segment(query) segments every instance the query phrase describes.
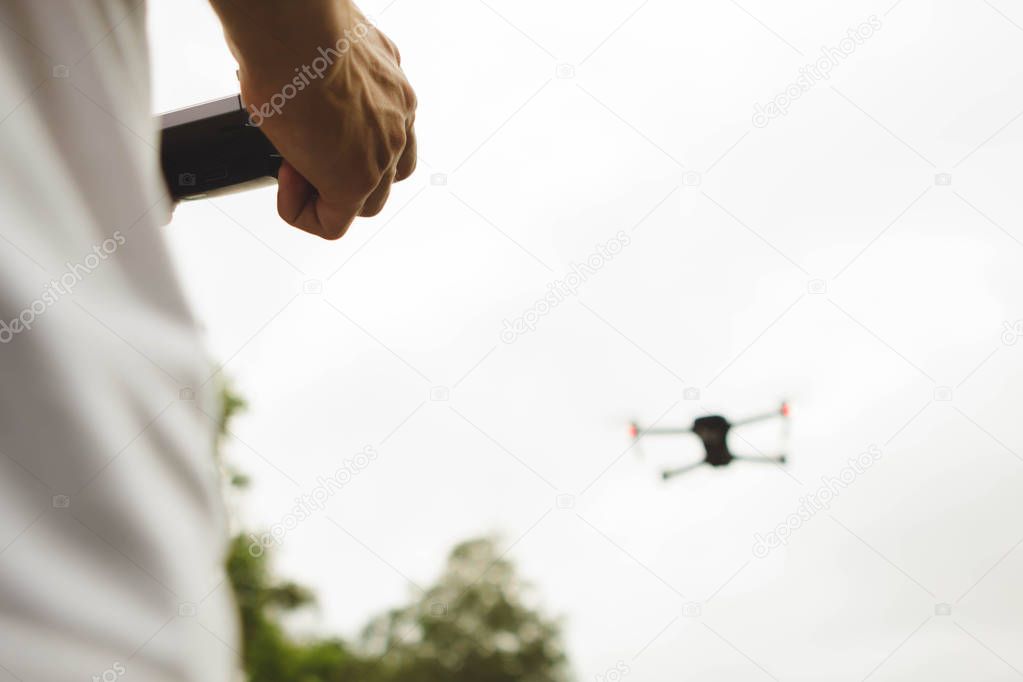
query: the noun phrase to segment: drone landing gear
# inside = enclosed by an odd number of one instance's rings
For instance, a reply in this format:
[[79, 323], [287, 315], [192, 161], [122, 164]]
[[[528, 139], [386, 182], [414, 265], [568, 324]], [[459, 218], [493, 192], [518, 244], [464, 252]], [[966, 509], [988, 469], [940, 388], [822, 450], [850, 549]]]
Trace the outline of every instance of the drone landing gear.
[[705, 464], [706, 463], [701, 461], [682, 467], [670, 470], [666, 470], [662, 472], [662, 480], [667, 481], [678, 476], [689, 472]]
[[[737, 461], [783, 465], [787, 462], [787, 458], [785, 454], [781, 454], [774, 456], [745, 456], [735, 455], [731, 456], [731, 461]], [[662, 480], [667, 481], [678, 476], [685, 474], [695, 469], [708, 464], [705, 460], [685, 466], [669, 470], [662, 471]]]
[[784, 464], [788, 461], [785, 453], [773, 456], [747, 456], [733, 455], [732, 459], [735, 460], [747, 462], [752, 462], [776, 464]]

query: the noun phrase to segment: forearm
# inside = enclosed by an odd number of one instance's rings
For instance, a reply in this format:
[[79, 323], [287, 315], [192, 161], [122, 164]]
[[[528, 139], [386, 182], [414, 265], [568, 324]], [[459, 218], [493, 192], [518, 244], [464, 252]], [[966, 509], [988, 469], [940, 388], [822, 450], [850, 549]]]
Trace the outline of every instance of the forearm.
[[211, 4], [221, 19], [229, 44], [240, 66], [243, 82], [248, 81], [250, 86], [279, 87], [293, 78], [296, 69], [311, 63], [319, 54], [319, 48], [331, 48], [364, 19], [351, 0], [211, 0]]

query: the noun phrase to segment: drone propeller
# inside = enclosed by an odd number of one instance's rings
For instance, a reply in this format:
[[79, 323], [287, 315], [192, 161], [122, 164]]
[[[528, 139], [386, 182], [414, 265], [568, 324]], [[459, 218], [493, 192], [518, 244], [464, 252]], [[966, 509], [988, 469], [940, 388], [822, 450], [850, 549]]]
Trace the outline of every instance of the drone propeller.
[[785, 418], [783, 421], [781, 438], [783, 453], [780, 460], [784, 465], [787, 461], [787, 457], [784, 453], [788, 452], [791, 447], [791, 433], [792, 429], [791, 416], [791, 403], [786, 400], [783, 404], [783, 415]]
[[631, 443], [630, 449], [634, 451], [638, 458], [643, 459], [645, 458], [645, 453], [641, 445], [641, 440], [642, 430], [636, 421], [631, 421], [628, 425], [628, 433]]

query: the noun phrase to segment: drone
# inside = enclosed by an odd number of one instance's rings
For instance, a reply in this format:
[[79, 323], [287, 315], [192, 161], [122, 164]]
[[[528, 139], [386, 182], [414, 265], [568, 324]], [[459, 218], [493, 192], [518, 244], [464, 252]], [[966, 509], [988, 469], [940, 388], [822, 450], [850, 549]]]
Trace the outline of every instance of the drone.
[[704, 465], [715, 467], [726, 467], [734, 461], [743, 461], [784, 465], [787, 460], [785, 453], [775, 456], [760, 455], [756, 456], [734, 455], [728, 447], [727, 437], [731, 429], [776, 418], [787, 419], [790, 415], [790, 406], [783, 402], [779, 409], [763, 414], [732, 422], [719, 415], [710, 415], [697, 418], [690, 428], [654, 428], [644, 429], [634, 422], [629, 425], [629, 433], [636, 444], [644, 437], [651, 435], [674, 435], [695, 434], [701, 441], [706, 452], [703, 460], [674, 469], [663, 471], [662, 478], [666, 481]]

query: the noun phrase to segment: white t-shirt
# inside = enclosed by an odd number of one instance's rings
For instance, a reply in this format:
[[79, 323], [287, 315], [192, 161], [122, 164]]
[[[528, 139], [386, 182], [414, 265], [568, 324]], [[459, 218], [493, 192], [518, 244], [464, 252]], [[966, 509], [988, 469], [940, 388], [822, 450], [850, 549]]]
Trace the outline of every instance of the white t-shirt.
[[0, 681], [135, 680], [150, 682], [223, 682], [235, 677], [238, 628], [222, 567], [226, 533], [213, 447], [218, 410], [213, 373], [170, 264], [162, 235], [170, 210], [158, 168], [158, 135], [151, 115], [144, 3], [133, 0], [4, 0], [0, 5]]

